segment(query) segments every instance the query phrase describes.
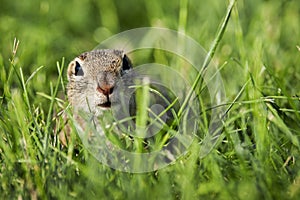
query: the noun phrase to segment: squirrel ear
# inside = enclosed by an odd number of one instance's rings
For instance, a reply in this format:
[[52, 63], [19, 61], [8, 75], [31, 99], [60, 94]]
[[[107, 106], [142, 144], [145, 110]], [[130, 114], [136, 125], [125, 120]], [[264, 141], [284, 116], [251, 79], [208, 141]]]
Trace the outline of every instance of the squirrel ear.
[[72, 75], [73, 75], [75, 71], [74, 70], [76, 64], [75, 61], [71, 61], [69, 65], [68, 66], [67, 73], [68, 79], [69, 81]]
[[122, 70], [128, 70], [132, 68], [132, 64], [130, 60], [127, 56], [126, 54], [123, 55], [122, 64]]

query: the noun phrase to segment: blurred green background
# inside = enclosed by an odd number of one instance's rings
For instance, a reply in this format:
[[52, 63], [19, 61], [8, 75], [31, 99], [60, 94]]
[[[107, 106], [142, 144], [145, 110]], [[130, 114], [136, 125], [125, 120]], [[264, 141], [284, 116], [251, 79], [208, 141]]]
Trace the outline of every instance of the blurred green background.
[[[210, 47], [220, 22], [225, 12], [228, 2], [216, 0], [208, 1], [195, 0], [161, 1], [156, 0], [150, 1], [133, 0], [121, 1], [102, 0], [62, 1], [38, 1], [34, 0], [24, 1], [7, 1], [1, 0], [0, 17], [0, 55], [5, 67], [8, 68], [14, 38], [20, 40], [18, 52], [18, 66], [22, 67], [25, 75], [29, 75], [40, 66], [45, 66], [42, 73], [37, 74], [40, 85], [33, 85], [35, 91], [45, 90], [44, 86], [57, 77], [56, 62], [65, 57], [67, 62], [80, 53], [94, 48], [103, 40], [115, 34], [132, 28], [153, 26], [158, 27], [164, 27], [184, 32], [193, 38], [206, 49]], [[272, 1], [256, 0], [247, 1], [239, 0], [236, 11], [234, 15], [239, 15], [232, 18], [215, 58], [215, 63], [220, 64], [229, 58], [244, 59], [251, 59], [252, 53], [260, 44], [263, 51], [262, 57], [264, 64], [271, 67], [285, 82], [284, 77], [292, 77], [291, 81], [297, 80], [300, 76], [295, 72], [299, 61], [299, 56], [291, 56], [291, 52], [297, 55], [296, 45], [299, 45], [299, 2], [294, 0], [276, 0]], [[296, 93], [294, 82], [287, 82], [286, 87], [292, 93]], [[228, 88], [238, 88], [235, 82]], [[239, 70], [233, 66], [229, 71]], [[237, 91], [233, 90], [233, 94]]]

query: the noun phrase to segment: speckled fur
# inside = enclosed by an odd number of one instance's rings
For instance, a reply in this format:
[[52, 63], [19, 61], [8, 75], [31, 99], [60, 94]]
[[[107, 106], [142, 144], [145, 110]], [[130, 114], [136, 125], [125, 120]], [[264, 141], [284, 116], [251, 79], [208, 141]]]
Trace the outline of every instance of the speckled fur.
[[[98, 105], [104, 104], [109, 101], [113, 102], [114, 93], [112, 89], [108, 95], [99, 88], [114, 88], [114, 87], [124, 71], [123, 66], [122, 68], [124, 58], [126, 57], [126, 61], [129, 65], [126, 70], [131, 69], [131, 63], [122, 50], [102, 49], [83, 53], [70, 62], [67, 72], [68, 79], [67, 92], [68, 99], [73, 109], [73, 117], [78, 127], [84, 131], [86, 127], [86, 120], [81, 119], [81, 114], [84, 113], [91, 114], [95, 118], [100, 117], [104, 110], [108, 110], [110, 107], [102, 107]], [[62, 144], [66, 146], [70, 136], [70, 127], [66, 127], [66, 132], [60, 132], [60, 139]], [[80, 66], [83, 74], [76, 74], [76, 65]], [[104, 133], [98, 124], [94, 123], [97, 126], [95, 127], [100, 133]]]
[[[114, 87], [114, 86], [121, 76], [122, 68], [122, 59], [124, 55], [124, 51], [118, 50], [105, 49], [103, 50], [97, 50], [84, 53], [77, 57], [69, 64], [68, 71], [68, 78], [69, 82], [67, 86], [67, 91], [68, 99], [75, 111], [82, 110], [88, 112], [94, 112], [98, 111], [99, 114], [101, 114], [101, 109], [98, 109], [97, 105], [105, 103], [107, 100], [107, 96], [97, 91], [97, 86], [106, 87]], [[75, 62], [77, 62], [81, 65], [83, 72], [83, 76], [75, 76]], [[109, 97], [114, 96], [113, 92]]]

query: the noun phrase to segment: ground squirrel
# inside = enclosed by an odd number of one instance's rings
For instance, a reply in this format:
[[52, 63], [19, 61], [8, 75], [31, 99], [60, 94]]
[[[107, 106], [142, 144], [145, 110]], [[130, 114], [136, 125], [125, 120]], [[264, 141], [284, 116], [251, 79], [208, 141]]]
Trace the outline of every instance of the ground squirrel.
[[88, 111], [92, 110], [97, 111], [97, 115], [101, 114], [101, 111], [110, 108], [115, 85], [122, 75], [132, 68], [131, 62], [124, 52], [120, 50], [102, 49], [104, 50], [96, 50], [84, 53], [77, 57], [69, 64], [67, 73], [68, 77], [67, 93], [69, 101], [75, 111], [79, 110]]
[[[118, 80], [132, 68], [132, 63], [123, 50], [105, 49], [100, 49], [83, 53], [70, 62], [67, 71], [68, 80], [67, 89], [67, 96], [73, 110], [74, 119], [84, 128], [86, 123], [79, 116], [81, 112], [93, 113], [93, 115], [97, 117], [101, 115], [104, 110], [109, 110], [114, 99], [114, 89]], [[60, 134], [60, 138], [63, 144], [65, 145], [67, 141], [64, 134], [69, 135], [68, 131], [64, 132], [66, 133]]]
[[[144, 108], [147, 112], [151, 109], [147, 123], [147, 137], [151, 137], [161, 130], [165, 125], [170, 126], [173, 122], [174, 118], [174, 114], [179, 107], [176, 97], [166, 88], [158, 82], [154, 80], [151, 81], [147, 73], [143, 75], [143, 70], [132, 70], [132, 62], [122, 50], [102, 49], [83, 53], [70, 62], [67, 72], [68, 79], [67, 90], [67, 95], [73, 111], [73, 117], [77, 126], [81, 129], [80, 131], [88, 133], [95, 131], [99, 134], [104, 134], [104, 130], [99, 123], [99, 117], [103, 120], [104, 111], [110, 110], [115, 113], [116, 120], [124, 121], [123, 118], [132, 117], [132, 121], [123, 122], [122, 126], [118, 124], [117, 132], [121, 133], [120, 128], [123, 128], [122, 131], [134, 131], [135, 127], [136, 103], [135, 99], [136, 95], [134, 88], [141, 88], [135, 86], [142, 83], [145, 78], [149, 81], [149, 103], [148, 108]], [[64, 146], [67, 142], [65, 135], [69, 136], [71, 130], [67, 131], [59, 136]], [[122, 106], [124, 106], [129, 110], [124, 115]], [[124, 98], [128, 105], [122, 104]], [[83, 117], [86, 113], [88, 115]]]

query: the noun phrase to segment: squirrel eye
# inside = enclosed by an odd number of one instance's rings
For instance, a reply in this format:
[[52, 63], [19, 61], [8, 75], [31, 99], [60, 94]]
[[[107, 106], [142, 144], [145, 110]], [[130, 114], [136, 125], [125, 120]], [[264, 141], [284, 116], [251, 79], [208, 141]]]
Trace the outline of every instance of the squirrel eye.
[[75, 71], [75, 76], [83, 76], [84, 74], [81, 66], [76, 60]]
[[122, 65], [122, 70], [128, 70], [132, 68], [132, 65], [130, 59], [125, 55], [123, 56]]

